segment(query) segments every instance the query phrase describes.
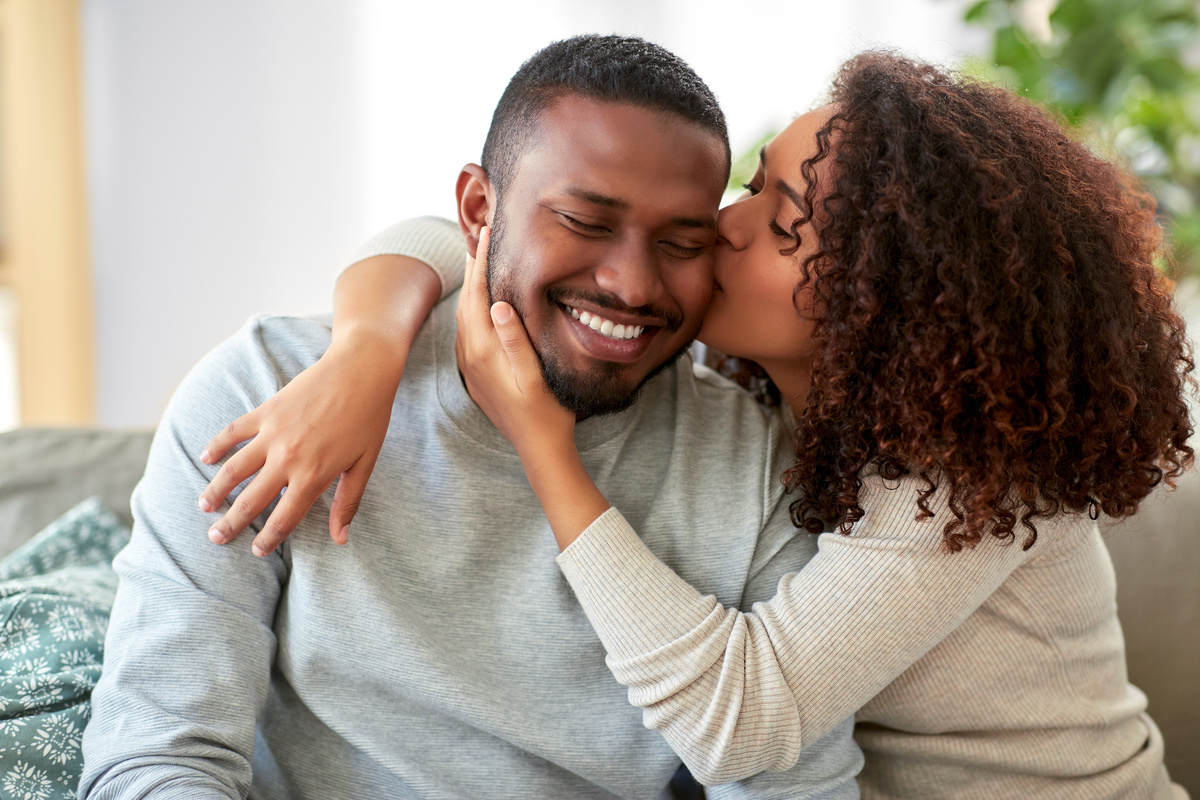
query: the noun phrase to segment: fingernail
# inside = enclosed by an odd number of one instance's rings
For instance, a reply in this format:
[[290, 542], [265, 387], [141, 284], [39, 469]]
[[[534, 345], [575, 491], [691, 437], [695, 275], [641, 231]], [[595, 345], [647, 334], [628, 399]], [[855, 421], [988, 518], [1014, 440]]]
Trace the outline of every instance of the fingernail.
[[205, 449], [200, 455], [200, 460], [204, 463], [208, 463], [211, 457], [208, 449]]
[[339, 532], [339, 544], [346, 544], [348, 540], [349, 526], [347, 525], [341, 528]]
[[505, 324], [512, 318], [512, 307], [507, 303], [497, 303], [492, 306], [491, 310], [493, 321], [497, 324]]
[[217, 527], [211, 527], [208, 532], [208, 536], [213, 543], [218, 544], [222, 544], [226, 541], [224, 535]]
[[205, 497], [201, 497], [199, 500], [199, 508], [204, 512], [208, 513], [213, 510], [211, 505]]
[[253, 554], [258, 557], [262, 557], [266, 555], [266, 552], [260, 547], [256, 544], [252, 544], [252, 550]]

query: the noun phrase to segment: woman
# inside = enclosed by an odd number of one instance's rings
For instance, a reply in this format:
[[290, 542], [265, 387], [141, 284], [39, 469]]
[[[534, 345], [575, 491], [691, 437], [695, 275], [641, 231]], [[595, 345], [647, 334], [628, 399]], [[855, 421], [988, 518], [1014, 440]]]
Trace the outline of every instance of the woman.
[[[781, 582], [776, 597], [743, 614], [701, 596], [653, 558], [582, 470], [571, 436], [573, 418], [549, 400], [518, 320], [505, 303], [489, 309], [477, 264], [460, 301], [464, 371], [472, 396], [514, 443], [563, 551], [559, 562], [606, 647], [612, 671], [703, 782], [720, 782], [790, 765], [837, 720], [857, 712], [857, 738], [867, 757], [861, 785], [866, 797], [1172, 797], [1157, 729], [1144, 713], [1145, 698], [1126, 682], [1112, 570], [1093, 520], [1101, 513], [1126, 517], [1160, 480], [1176, 477], [1192, 461], [1184, 379], [1192, 367], [1181, 325], [1154, 266], [1162, 242], [1152, 203], [1115, 168], [1072, 141], [1039, 111], [997, 88], [974, 84], [894, 56], [868, 53], [846, 64], [835, 83], [830, 106], [799, 118], [768, 146], [746, 196], [720, 212], [715, 296], [699, 338], [715, 348], [757, 362], [749, 368], [794, 416], [795, 463], [786, 474], [796, 526], [821, 535], [818, 556]], [[208, 453], [222, 454], [241, 433], [214, 438]], [[205, 492], [212, 508], [232, 486]], [[228, 479], [258, 466], [247, 457]]]

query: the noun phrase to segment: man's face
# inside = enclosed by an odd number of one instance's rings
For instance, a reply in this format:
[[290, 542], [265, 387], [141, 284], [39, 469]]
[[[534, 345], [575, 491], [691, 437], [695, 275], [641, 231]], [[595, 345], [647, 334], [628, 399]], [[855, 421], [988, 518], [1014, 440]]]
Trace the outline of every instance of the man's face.
[[621, 411], [635, 401], [639, 387], [686, 349], [700, 326], [713, 287], [712, 250], [716, 234], [716, 213], [724, 186], [725, 156], [722, 140], [684, 118], [627, 105], [604, 103], [568, 95], [543, 111], [534, 140], [516, 164], [493, 220], [488, 279], [493, 301], [505, 300], [516, 308], [542, 361], [544, 375], [560, 403], [582, 416]]

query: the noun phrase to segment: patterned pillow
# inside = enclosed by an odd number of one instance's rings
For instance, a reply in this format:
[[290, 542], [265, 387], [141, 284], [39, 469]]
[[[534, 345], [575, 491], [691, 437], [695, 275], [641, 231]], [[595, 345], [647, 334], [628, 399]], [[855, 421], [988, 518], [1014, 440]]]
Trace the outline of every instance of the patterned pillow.
[[90, 715], [90, 693], [101, 673], [104, 637], [118, 581], [110, 560], [129, 539], [128, 529], [95, 498], [89, 498], [70, 511], [0, 563], [0, 797], [18, 800], [54, 800], [74, 797], [82, 765], [81, 736]]

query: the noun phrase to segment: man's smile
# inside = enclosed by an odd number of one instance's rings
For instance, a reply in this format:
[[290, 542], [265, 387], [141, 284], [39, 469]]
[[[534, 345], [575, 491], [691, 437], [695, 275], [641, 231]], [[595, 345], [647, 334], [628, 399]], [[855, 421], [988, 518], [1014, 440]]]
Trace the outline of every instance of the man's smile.
[[571, 306], [565, 306], [572, 317], [604, 336], [616, 339], [634, 339], [641, 335], [647, 326], [639, 324], [615, 322], [607, 317]]
[[664, 329], [662, 324], [648, 324], [650, 320], [637, 321], [628, 315], [606, 310], [603, 314], [580, 307], [561, 303], [556, 304], [568, 326], [576, 343], [580, 345], [586, 356], [598, 360], [620, 363], [634, 363], [644, 356], [658, 333]]

